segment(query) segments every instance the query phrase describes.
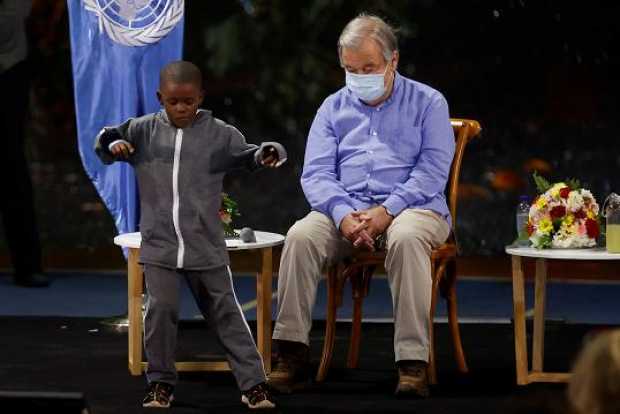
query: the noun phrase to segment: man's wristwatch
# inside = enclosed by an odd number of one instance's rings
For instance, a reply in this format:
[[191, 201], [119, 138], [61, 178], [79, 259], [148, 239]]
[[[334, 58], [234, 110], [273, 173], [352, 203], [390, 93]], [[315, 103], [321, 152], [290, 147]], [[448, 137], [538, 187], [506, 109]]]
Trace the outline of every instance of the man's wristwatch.
[[384, 205], [381, 206], [384, 208], [384, 209], [387, 215], [389, 216], [393, 219], [396, 217], [392, 214], [390, 212], [386, 206]]
[[374, 242], [374, 246], [376, 250], [385, 250], [387, 241], [386, 237], [386, 233], [384, 232], [375, 237]]

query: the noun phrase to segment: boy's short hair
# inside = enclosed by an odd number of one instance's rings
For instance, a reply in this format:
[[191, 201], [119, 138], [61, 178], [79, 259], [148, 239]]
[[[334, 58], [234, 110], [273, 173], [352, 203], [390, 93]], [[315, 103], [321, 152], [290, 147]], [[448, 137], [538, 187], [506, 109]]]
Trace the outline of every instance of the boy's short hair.
[[199, 68], [193, 63], [186, 61], [176, 61], [169, 63], [160, 70], [160, 88], [164, 82], [183, 83], [191, 83], [196, 85], [200, 88], [202, 88], [202, 74]]

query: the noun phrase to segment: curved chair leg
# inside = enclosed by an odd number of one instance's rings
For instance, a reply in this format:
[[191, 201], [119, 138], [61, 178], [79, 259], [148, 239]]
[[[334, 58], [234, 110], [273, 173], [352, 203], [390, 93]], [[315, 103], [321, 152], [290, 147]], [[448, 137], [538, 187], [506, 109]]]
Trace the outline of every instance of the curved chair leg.
[[353, 301], [353, 313], [351, 334], [347, 362], [347, 368], [357, 368], [359, 360], [359, 352], [361, 337], [362, 304], [362, 297], [356, 297]]
[[457, 309], [456, 282], [456, 261], [451, 259], [447, 266], [446, 272], [444, 280], [445, 286], [445, 295], [447, 303], [448, 313], [448, 318], [449, 326], [452, 338], [454, 354], [459, 372], [464, 373], [468, 373], [468, 368], [461, 340], [460, 330], [458, 322]]
[[430, 384], [437, 384], [437, 379], [435, 353], [434, 321], [434, 317], [436, 305], [439, 282], [443, 268], [442, 266], [437, 267], [435, 261], [431, 260], [432, 289], [431, 296], [431, 305], [429, 317], [429, 362], [427, 370]]
[[327, 293], [328, 297], [326, 325], [324, 343], [321, 360], [316, 377], [316, 382], [323, 382], [327, 375], [332, 359], [335, 339], [336, 319], [338, 304], [338, 295], [339, 291], [338, 286], [339, 280], [339, 273], [342, 272], [342, 265], [340, 265], [330, 267], [327, 277], [327, 282], [328, 286]]

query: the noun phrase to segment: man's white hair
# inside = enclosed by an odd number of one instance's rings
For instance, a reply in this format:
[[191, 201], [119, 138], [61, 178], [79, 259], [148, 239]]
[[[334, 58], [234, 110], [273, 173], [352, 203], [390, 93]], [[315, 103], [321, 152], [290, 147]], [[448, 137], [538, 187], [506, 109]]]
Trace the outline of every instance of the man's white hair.
[[379, 45], [383, 56], [387, 62], [392, 58], [394, 52], [398, 50], [397, 38], [394, 29], [382, 19], [378, 16], [362, 13], [349, 22], [342, 31], [338, 41], [338, 50], [339, 58], [342, 65], [341, 57], [343, 48], [358, 49], [366, 38], [370, 38], [376, 41]]

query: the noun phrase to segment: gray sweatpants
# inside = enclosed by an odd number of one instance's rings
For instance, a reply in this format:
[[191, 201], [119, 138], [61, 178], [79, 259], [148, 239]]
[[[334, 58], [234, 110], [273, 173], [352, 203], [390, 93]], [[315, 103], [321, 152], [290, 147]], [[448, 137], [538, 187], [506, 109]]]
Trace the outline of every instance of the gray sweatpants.
[[[450, 229], [448, 223], [436, 213], [428, 210], [406, 209], [396, 217], [386, 231], [387, 239], [387, 256], [385, 262], [392, 297], [395, 328], [394, 347], [396, 360], [429, 360], [429, 320], [432, 285], [430, 255], [431, 249], [438, 246], [447, 239]], [[273, 339], [294, 341], [309, 344], [309, 333], [312, 321], [312, 311], [316, 297], [317, 287], [325, 267], [350, 253], [352, 248], [351, 243], [343, 237], [330, 218], [318, 212], [314, 211], [294, 224], [288, 232], [282, 254], [278, 279], [278, 313], [273, 335]]]
[[144, 320], [144, 338], [145, 352], [148, 362], [146, 374], [148, 382], [159, 381], [175, 385], [177, 380], [175, 361], [179, 307], [179, 293], [180, 281], [184, 277], [187, 281], [200, 310], [211, 326], [215, 327], [218, 338], [225, 350], [227, 358], [240, 390], [244, 391], [266, 380], [263, 362], [235, 294], [230, 269], [226, 266], [204, 271], [188, 271], [179, 269], [175, 270], [154, 265], [146, 264], [144, 270], [147, 294], [146, 314]]

